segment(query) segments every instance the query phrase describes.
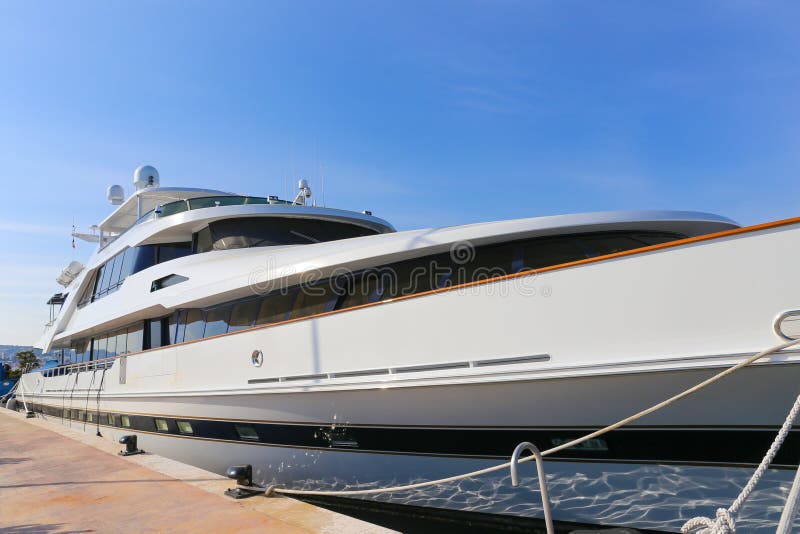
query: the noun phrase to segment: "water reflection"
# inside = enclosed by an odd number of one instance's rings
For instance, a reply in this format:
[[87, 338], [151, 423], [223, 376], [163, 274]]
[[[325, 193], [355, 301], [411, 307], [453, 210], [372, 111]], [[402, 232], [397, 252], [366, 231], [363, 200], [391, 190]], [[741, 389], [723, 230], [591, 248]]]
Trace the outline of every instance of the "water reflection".
[[[753, 469], [705, 467], [607, 464], [600, 465], [565, 462], [548, 462], [546, 468], [554, 518], [561, 520], [678, 532], [685, 521], [699, 515], [714, 517], [716, 508], [729, 506], [747, 482]], [[541, 503], [534, 469], [531, 464], [523, 464], [521, 474], [532, 475], [523, 478], [520, 488], [512, 488], [508, 472], [395, 494], [379, 494], [375, 499], [400, 504], [440, 507], [471, 511], [541, 517]], [[738, 515], [737, 526], [742, 532], [773, 532], [779, 519], [794, 473], [786, 470], [772, 470], [767, 472]], [[409, 483], [407, 478], [367, 482], [331, 477], [323, 480], [296, 481], [290, 486], [311, 489], [361, 489]]]

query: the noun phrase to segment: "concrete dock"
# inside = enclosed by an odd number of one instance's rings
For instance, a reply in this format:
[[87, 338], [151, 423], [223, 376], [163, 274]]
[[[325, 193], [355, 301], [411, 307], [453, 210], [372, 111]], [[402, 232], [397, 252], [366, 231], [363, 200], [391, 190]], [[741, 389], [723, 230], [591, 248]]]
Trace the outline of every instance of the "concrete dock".
[[103, 438], [39, 419], [25, 419], [23, 415], [0, 408], [0, 532], [24, 533], [87, 532], [217, 532], [346, 533], [383, 534], [393, 531], [299, 501], [283, 497], [268, 498], [259, 496], [237, 501], [223, 496], [224, 489], [235, 486], [234, 481], [209, 472], [152, 454], [123, 457], [116, 455], [123, 446]]

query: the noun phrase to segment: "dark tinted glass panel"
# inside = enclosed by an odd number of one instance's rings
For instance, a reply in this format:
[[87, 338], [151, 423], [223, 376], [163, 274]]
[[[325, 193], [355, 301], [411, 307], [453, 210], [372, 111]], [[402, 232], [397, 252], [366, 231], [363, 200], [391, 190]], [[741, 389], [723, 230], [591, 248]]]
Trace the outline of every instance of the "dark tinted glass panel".
[[107, 289], [108, 285], [109, 272], [108, 265], [104, 264], [98, 272], [97, 277], [97, 281], [94, 292], [95, 295], [99, 295], [105, 293]]
[[194, 240], [195, 252], [206, 252], [212, 250], [212, 238], [210, 229], [211, 228], [207, 227], [202, 229], [194, 235]]
[[189, 202], [191, 209], [197, 209], [220, 206], [237, 205], [243, 204], [245, 200], [243, 197], [229, 196], [219, 196], [215, 197], [210, 197], [190, 199]]
[[149, 325], [148, 327], [149, 337], [148, 339], [149, 343], [148, 348], [156, 348], [162, 346], [162, 319], [156, 319], [148, 321]]
[[116, 354], [123, 354], [128, 352], [127, 347], [127, 333], [125, 329], [117, 331], [116, 342]]
[[142, 245], [144, 246], [135, 247], [136, 255], [132, 272], [136, 273], [155, 265], [156, 255], [156, 245]]
[[240, 218], [216, 221], [209, 224], [209, 235], [199, 232], [197, 238], [197, 246], [198, 252], [236, 248], [298, 244], [306, 244], [369, 235], [374, 235], [374, 231], [348, 224], [328, 221], [320, 221], [300, 219]]
[[226, 333], [228, 326], [228, 321], [231, 309], [229, 306], [224, 306], [208, 310], [206, 314], [206, 324], [204, 333], [204, 337], [209, 337]]
[[384, 299], [424, 292], [438, 287], [444, 272], [449, 272], [449, 264], [441, 262], [447, 256], [438, 256], [411, 260], [394, 264], [388, 265], [388, 275], [383, 276], [383, 289], [382, 298]]
[[239, 302], [233, 306], [229, 323], [228, 332], [232, 332], [244, 329], [253, 326], [260, 304], [260, 300], [248, 300], [250, 301]]
[[134, 270], [136, 261], [137, 251], [136, 247], [131, 247], [126, 249], [124, 253], [119, 276], [119, 281], [120, 283], [124, 282], [127, 277], [135, 272]]
[[173, 243], [171, 244], [164, 244], [158, 245], [158, 263], [162, 263], [170, 260], [189, 255], [191, 252], [191, 243]]
[[187, 310], [181, 310], [172, 316], [175, 317], [174, 332], [172, 329], [174, 324], [171, 322], [171, 336], [172, 343], [179, 343], [184, 341], [184, 337], [187, 317]]
[[126, 348], [128, 352], [138, 352], [143, 350], [143, 328], [141, 323], [128, 328], [127, 333]]
[[647, 243], [633, 238], [626, 235], [616, 234], [612, 234], [604, 235], [601, 234], [597, 235], [584, 235], [580, 236], [580, 240], [589, 253], [591, 257], [615, 253], [647, 246]]
[[124, 261], [124, 253], [119, 253], [115, 258], [113, 269], [110, 280], [109, 284], [109, 288], [115, 288], [121, 283], [120, 276]]
[[116, 256], [107, 261], [105, 268], [102, 282], [101, 287], [101, 293], [106, 293], [112, 285], [112, 274], [113, 274], [116, 262]]
[[522, 243], [523, 255], [523, 269], [536, 269], [549, 266], [572, 262], [586, 258], [585, 252], [574, 239], [568, 238], [542, 238], [528, 241]]
[[84, 290], [79, 301], [79, 306], [84, 305], [89, 302], [91, 298], [94, 291], [96, 281], [97, 271], [91, 277]]
[[516, 258], [521, 249], [515, 244], [498, 245], [483, 246], [475, 248], [464, 247], [453, 251], [450, 255], [452, 273], [449, 278], [449, 282], [461, 284], [493, 278], [510, 274], [516, 271]]
[[91, 359], [97, 360], [105, 357], [106, 349], [106, 344], [107, 340], [106, 337], [101, 337], [93, 339], [92, 348]]
[[204, 315], [203, 311], [198, 309], [187, 310], [186, 323], [184, 337], [184, 341], [189, 341], [202, 338], [204, 333], [205, 326]]
[[166, 204], [161, 207], [161, 212], [160, 217], [164, 217], [176, 214], [188, 210], [187, 201], [177, 201]]
[[648, 232], [642, 232], [640, 233], [634, 233], [630, 236], [649, 245], [655, 245], [686, 238], [686, 236], [684, 235], [668, 233]]
[[337, 306], [338, 309], [349, 308], [373, 302], [380, 300], [383, 289], [382, 278], [384, 275], [383, 271], [376, 269], [371, 269], [348, 279], [343, 279], [336, 283], [336, 287], [341, 288], [346, 292]]
[[114, 357], [117, 353], [116, 346], [116, 342], [117, 338], [115, 333], [111, 333], [107, 336], [105, 357]]
[[269, 324], [286, 320], [288, 318], [290, 310], [297, 293], [296, 289], [285, 292], [285, 294], [275, 293], [264, 298], [261, 304], [256, 321], [257, 325]]
[[293, 304], [290, 318], [296, 318], [308, 316], [330, 311], [335, 303], [334, 296], [330, 288], [325, 285], [321, 284], [313, 287], [306, 287], [300, 290]]

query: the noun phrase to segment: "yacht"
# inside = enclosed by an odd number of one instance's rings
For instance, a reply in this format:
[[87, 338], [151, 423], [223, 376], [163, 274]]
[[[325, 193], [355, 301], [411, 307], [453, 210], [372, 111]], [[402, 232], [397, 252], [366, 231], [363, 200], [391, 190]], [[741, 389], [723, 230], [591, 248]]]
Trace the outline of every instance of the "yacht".
[[[528, 441], [545, 450], [602, 427], [671, 396], [768, 347], [800, 336], [800, 288], [796, 285], [800, 218], [744, 227], [719, 215], [682, 211], [617, 211], [552, 216], [405, 231], [372, 214], [315, 206], [308, 182], [301, 180], [295, 199], [249, 196], [214, 190], [162, 186], [156, 169], [144, 165], [134, 172], [134, 192], [126, 198], [120, 185], [108, 189], [114, 211], [82, 238], [98, 244], [86, 266], [74, 261], [59, 276], [58, 308], [37, 346], [61, 354], [60, 366], [24, 373], [18, 392], [28, 409], [49, 420], [114, 439], [135, 433], [139, 448], [223, 474], [232, 465], [252, 464], [254, 485], [321, 490], [381, 488], [451, 476], [507, 461], [518, 442]], [[677, 531], [690, 516], [708, 515], [733, 500], [767, 450], [800, 389], [800, 349], [779, 351], [644, 419], [544, 459], [555, 520]], [[512, 488], [506, 471], [416, 490], [363, 496], [385, 502], [540, 518], [543, 506], [535, 494], [536, 472], [532, 463], [522, 469], [523, 485]], [[800, 458], [800, 430], [793, 430], [737, 524], [748, 531], [773, 529]]]

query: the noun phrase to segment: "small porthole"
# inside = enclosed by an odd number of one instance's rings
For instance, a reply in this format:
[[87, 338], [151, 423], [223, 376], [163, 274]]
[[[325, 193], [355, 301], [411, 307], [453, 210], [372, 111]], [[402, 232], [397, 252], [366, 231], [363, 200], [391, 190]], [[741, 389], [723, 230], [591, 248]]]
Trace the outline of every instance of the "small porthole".
[[166, 420], [162, 419], [155, 419], [155, 425], [157, 430], [161, 432], [168, 432], [169, 430], [168, 425]]
[[193, 429], [191, 423], [186, 421], [177, 421], [177, 426], [180, 433], [185, 434], [194, 434]]
[[781, 337], [787, 340], [793, 340], [800, 339], [800, 310], [796, 310], [783, 313], [776, 320], [774, 327], [776, 333]]
[[130, 427], [131, 425], [130, 419], [129, 416], [123, 415], [121, 417], [121, 423], [123, 427]]
[[247, 441], [259, 441], [259, 437], [257, 433], [253, 427], [246, 426], [240, 425], [235, 425], [236, 431], [240, 439]]
[[112, 426], [116, 426], [116, 416], [113, 414], [107, 414], [107, 417], [108, 425]]
[[263, 355], [262, 351], [258, 350], [254, 350], [252, 353], [251, 358], [252, 364], [257, 367], [260, 367], [263, 363]]

